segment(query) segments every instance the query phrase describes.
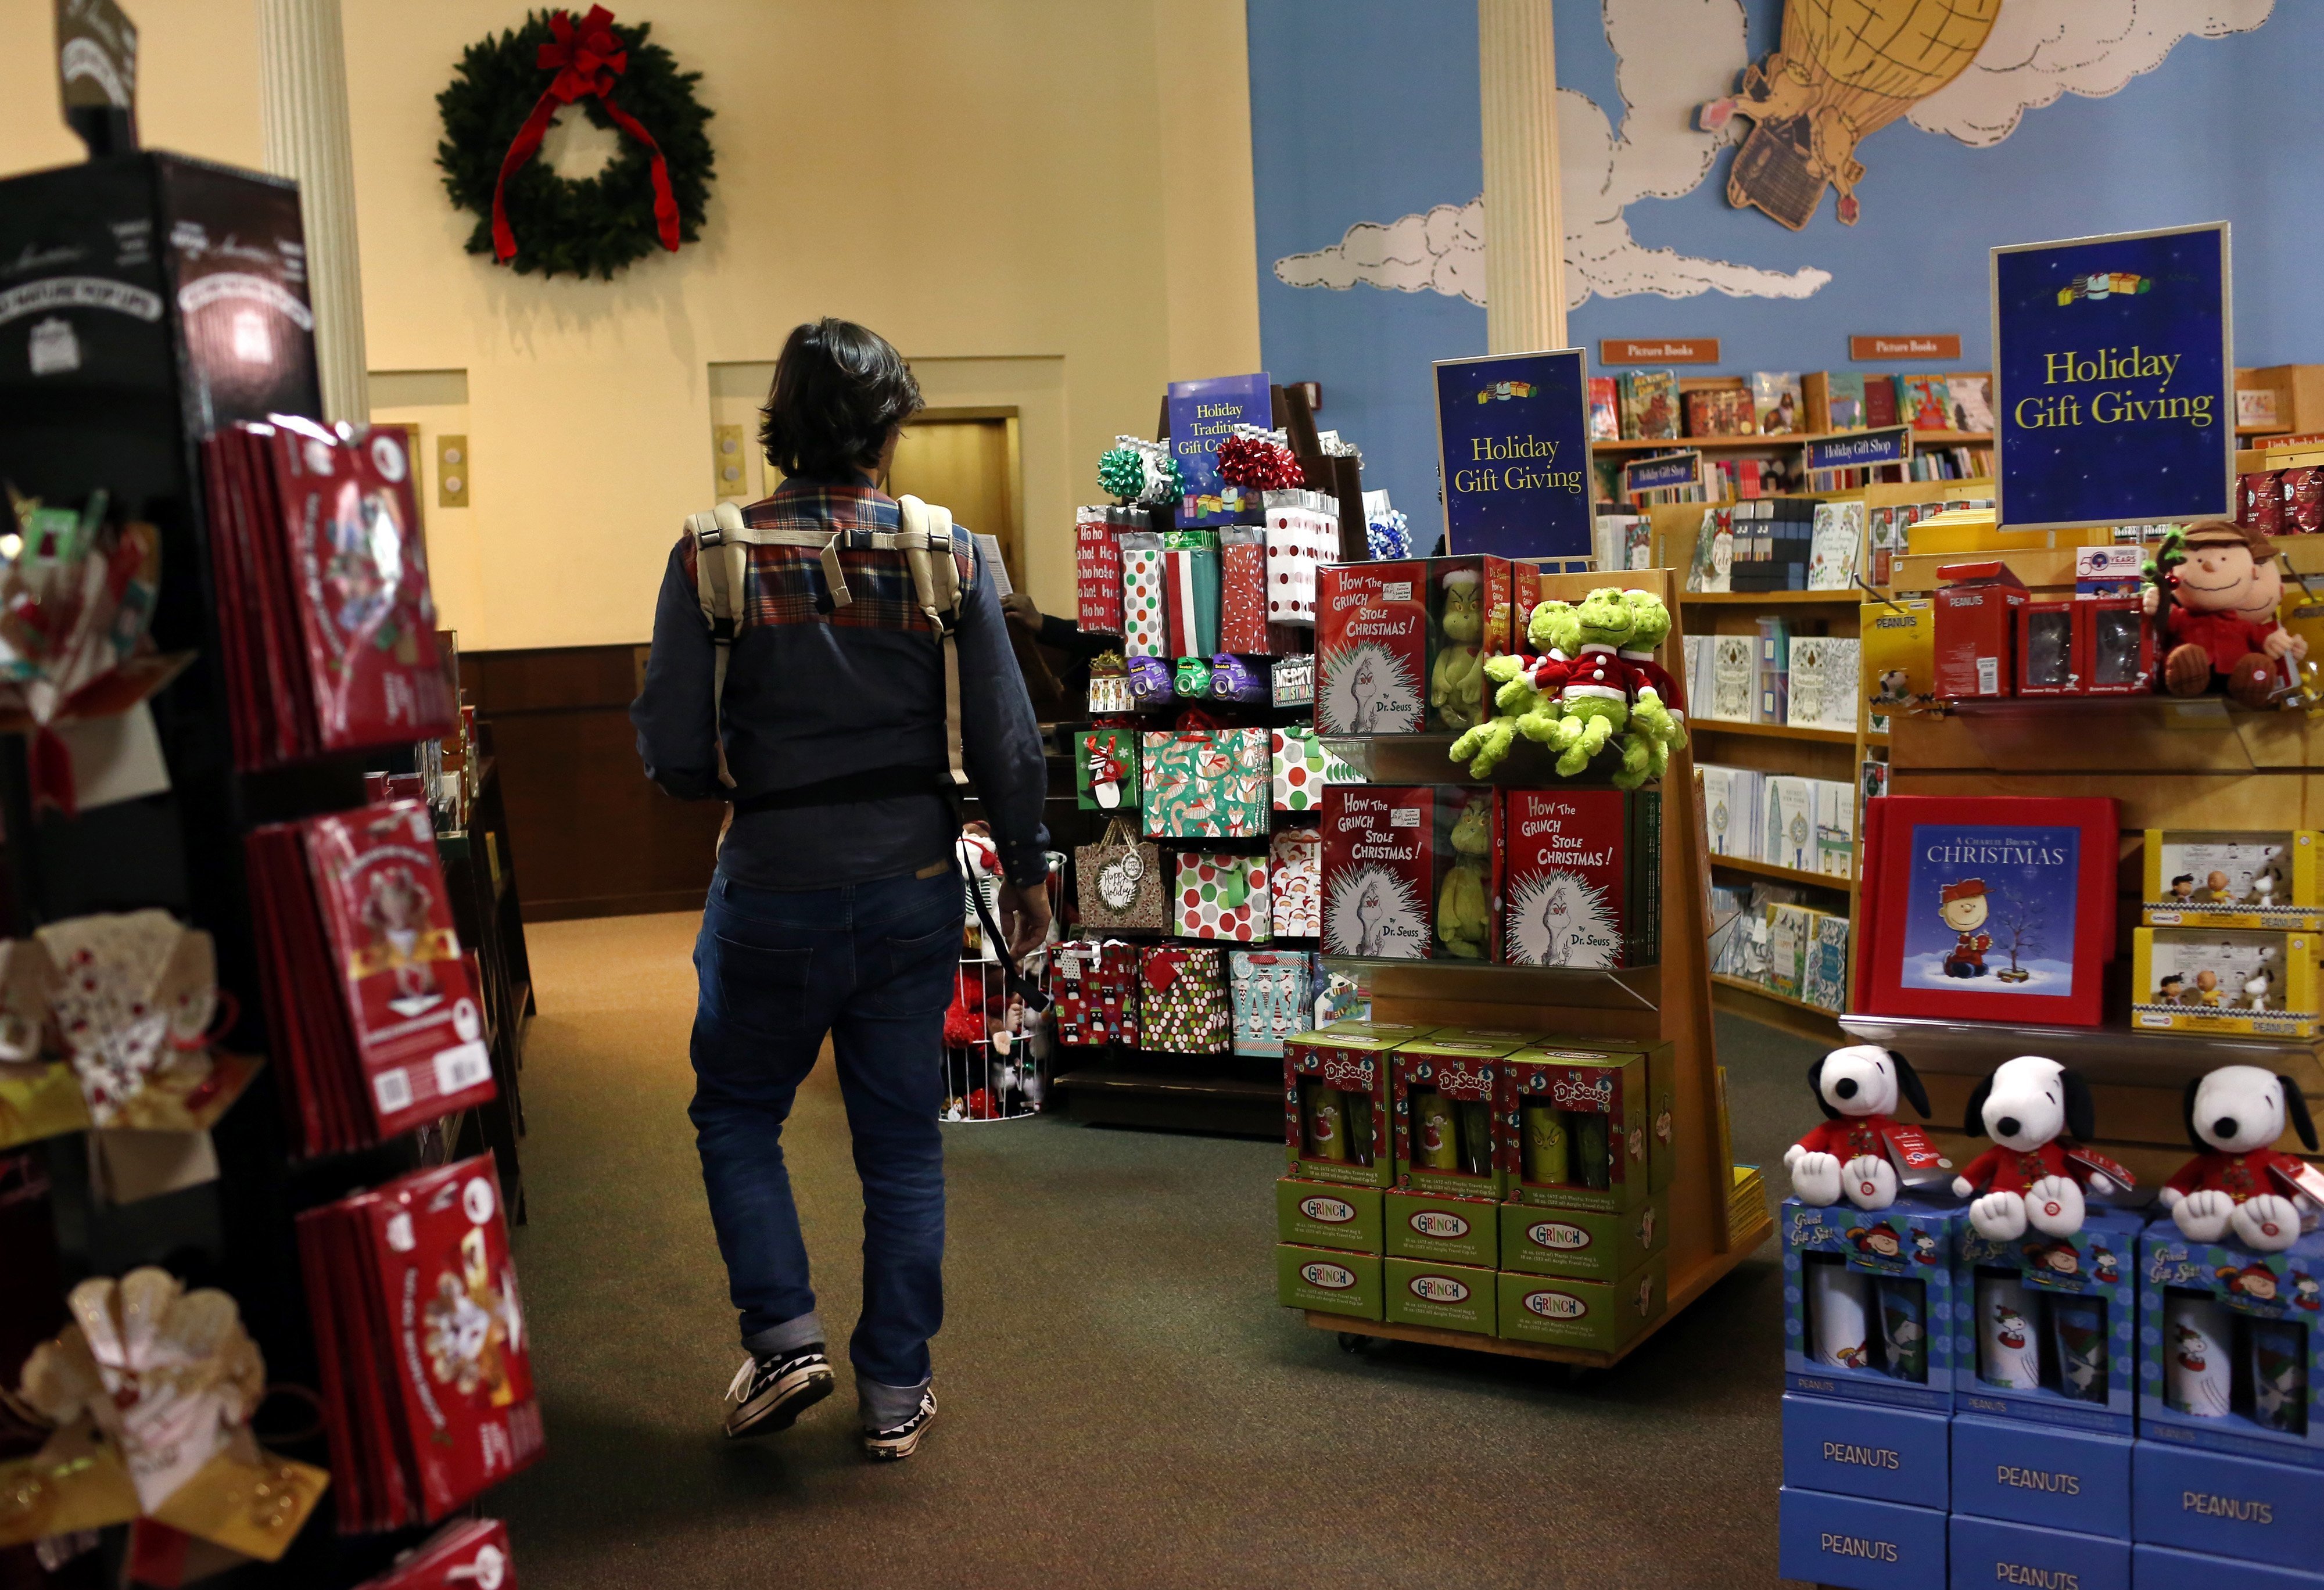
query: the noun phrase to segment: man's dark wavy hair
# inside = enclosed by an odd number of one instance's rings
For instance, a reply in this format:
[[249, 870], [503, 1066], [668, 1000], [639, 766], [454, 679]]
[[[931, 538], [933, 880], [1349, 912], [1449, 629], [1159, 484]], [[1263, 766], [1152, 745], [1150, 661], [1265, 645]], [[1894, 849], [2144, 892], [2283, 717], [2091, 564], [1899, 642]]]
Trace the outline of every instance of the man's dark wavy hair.
[[768, 460], [789, 477], [844, 483], [875, 468], [889, 434], [924, 407], [921, 392], [904, 358], [884, 338], [859, 325], [829, 317], [795, 328], [783, 348], [763, 415], [759, 438]]

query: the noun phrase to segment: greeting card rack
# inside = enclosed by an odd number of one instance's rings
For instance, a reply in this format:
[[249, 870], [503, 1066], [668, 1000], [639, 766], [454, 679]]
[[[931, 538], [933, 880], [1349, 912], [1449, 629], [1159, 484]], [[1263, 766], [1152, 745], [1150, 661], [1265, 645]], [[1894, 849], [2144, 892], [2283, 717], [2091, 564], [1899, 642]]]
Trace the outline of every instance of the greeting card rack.
[[[262, 1057], [269, 1049], [242, 840], [254, 826], [363, 805], [364, 758], [345, 755], [259, 775], [235, 770], [221, 628], [197, 447], [211, 429], [272, 413], [321, 414], [293, 185], [275, 178], [144, 152], [0, 181], [0, 257], [88, 273], [47, 285], [73, 318], [44, 328], [32, 314], [0, 330], [0, 480], [50, 503], [80, 505], [101, 489], [121, 516], [159, 528], [162, 575], [151, 631], [161, 652], [193, 651], [192, 664], [150, 703], [168, 778], [166, 792], [85, 809], [75, 818], [34, 806], [25, 738], [0, 739], [0, 816], [5, 816], [8, 935], [81, 914], [161, 907], [214, 937], [218, 983], [239, 1008], [221, 1047]], [[330, 1464], [307, 1389], [321, 1383], [292, 1224], [294, 1214], [419, 1166], [422, 1147], [410, 1133], [360, 1153], [300, 1161], [290, 1154], [273, 1071], [267, 1068], [208, 1134], [119, 1133], [109, 1147], [139, 1149], [125, 1160], [173, 1169], [145, 1187], [95, 1189], [90, 1134], [51, 1137], [0, 1158], [0, 1180], [22, 1191], [44, 1177], [51, 1242], [22, 1219], [11, 1230], [35, 1246], [23, 1272], [0, 1264], [0, 1383], [14, 1388], [23, 1352], [62, 1323], [62, 1286], [150, 1264], [232, 1295], [278, 1389], [253, 1421], [263, 1446], [305, 1463]], [[342, 1538], [324, 1506], [277, 1563], [246, 1563], [207, 1583], [338, 1590], [378, 1573], [420, 1530]], [[174, 279], [204, 238], [242, 238], [232, 340], [195, 336]], [[104, 1583], [123, 1583], [127, 1528], [111, 1529], [101, 1544]], [[14, 1283], [52, 1264], [58, 1287]], [[27, 356], [27, 338], [47, 331], [49, 357]], [[0, 1421], [0, 1444], [23, 1432]]]
[[[1663, 1311], [1623, 1348], [1611, 1352], [1552, 1346], [1396, 1323], [1354, 1322], [1343, 1316], [1309, 1311], [1307, 1324], [1350, 1337], [1387, 1337], [1603, 1368], [1618, 1361], [1751, 1253], [1773, 1228], [1764, 1207], [1729, 1224], [1733, 1173], [1722, 1085], [1716, 1060], [1708, 972], [1708, 860], [1697, 801], [1666, 797], [1662, 803], [1661, 959], [1655, 967], [1608, 971], [1497, 966], [1458, 960], [1357, 960], [1326, 955], [1326, 964], [1356, 972], [1369, 987], [1375, 1020], [1508, 1029], [1674, 1046], [1676, 1101], [1673, 1124], [1679, 1170], [1670, 1188], [1667, 1301]], [[1369, 741], [1370, 777], [1374, 781], [1418, 784], [1463, 782], [1435, 740], [1379, 738]], [[1651, 592], [1674, 607], [1674, 623], [1659, 661], [1683, 655], [1675, 579], [1668, 569], [1615, 575], [1624, 586]], [[1578, 602], [1609, 575], [1545, 573], [1541, 596]], [[1665, 790], [1690, 791], [1693, 781], [1691, 750], [1674, 751], [1662, 783]], [[1492, 781], [1511, 786], [1547, 783], [1514, 758]]]
[[[2140, 919], [2144, 829], [2278, 830], [2324, 825], [2324, 721], [2296, 711], [2249, 711], [2217, 696], [2148, 695], [2095, 699], [2067, 697], [1965, 703], [1942, 715], [1899, 716], [1891, 721], [1891, 792], [1903, 795], [2106, 796], [2117, 803], [2122, 850], [2116, 903], [2117, 946], [2107, 977], [2105, 1025], [2097, 1028], [2030, 1027], [2016, 1024], [1847, 1015], [1840, 1025], [1858, 1040], [1891, 1044], [1910, 1059], [1927, 1082], [1938, 1147], [1959, 1165], [1986, 1146], [1959, 1131], [1970, 1089], [1994, 1065], [2015, 1055], [2039, 1052], [2075, 1067], [2091, 1082], [2103, 1151], [2132, 1169], [2144, 1190], [2157, 1187], [2186, 1160], [2181, 1090], [2187, 1081], [2225, 1063], [2255, 1064], [2292, 1078], [2316, 1109], [2324, 1108], [2324, 1041], [2148, 1033], [2132, 1030], [2128, 1016], [2131, 932]], [[2074, 576], [2071, 549], [1978, 553], [2005, 561], [2039, 600], [2071, 597]], [[1923, 555], [1900, 559], [1894, 588], [1899, 595], [1929, 593], [1958, 555]], [[2299, 572], [2324, 575], [2324, 538], [2287, 537], [2278, 543]], [[2289, 1134], [2279, 1148], [2301, 1152]]]

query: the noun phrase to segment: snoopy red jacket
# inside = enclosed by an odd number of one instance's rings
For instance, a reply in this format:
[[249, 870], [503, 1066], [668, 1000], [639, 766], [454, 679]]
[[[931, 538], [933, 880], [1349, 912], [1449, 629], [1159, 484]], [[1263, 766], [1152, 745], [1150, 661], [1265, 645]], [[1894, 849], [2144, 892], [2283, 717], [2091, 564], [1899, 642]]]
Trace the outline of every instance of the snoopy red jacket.
[[2026, 1192], [2034, 1181], [2048, 1176], [2067, 1176], [2086, 1186], [2093, 1173], [2103, 1174], [2121, 1189], [2135, 1187], [2135, 1178], [2124, 1166], [2088, 1147], [2060, 1139], [2045, 1144], [2034, 1151], [2023, 1152], [1997, 1145], [1979, 1155], [1960, 1173], [1978, 1192]]
[[1824, 1120], [1799, 1140], [1797, 1146], [1808, 1152], [1830, 1153], [1844, 1162], [1858, 1156], [1892, 1151], [1897, 1163], [1906, 1171], [1933, 1169], [1945, 1163], [1921, 1127], [1878, 1114]]
[[[2271, 1148], [2263, 1148], [2241, 1154], [2215, 1151], [2192, 1157], [2164, 1185], [2183, 1194], [2212, 1190], [2227, 1192], [2238, 1204], [2264, 1193], [2273, 1192], [2287, 1196], [2301, 1192], [2314, 1193], [2317, 1172], [2300, 1157]], [[2272, 1175], [2279, 1185], [2268, 1184]]]

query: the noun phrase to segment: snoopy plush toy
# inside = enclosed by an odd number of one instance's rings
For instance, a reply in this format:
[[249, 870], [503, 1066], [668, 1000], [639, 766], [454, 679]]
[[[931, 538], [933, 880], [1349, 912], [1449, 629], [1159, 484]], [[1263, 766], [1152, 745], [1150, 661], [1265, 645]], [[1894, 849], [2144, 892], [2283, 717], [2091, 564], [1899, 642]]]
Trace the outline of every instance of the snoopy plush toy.
[[1900, 1173], [1950, 1167], [1919, 1127], [1894, 1119], [1902, 1098], [1924, 1119], [1930, 1108], [1922, 1081], [1903, 1055], [1874, 1045], [1855, 1045], [1832, 1051], [1810, 1067], [1809, 1082], [1826, 1120], [1785, 1152], [1785, 1163], [1794, 1194], [1804, 1205], [1829, 1206], [1844, 1195], [1857, 1208], [1875, 1209], [1888, 1208], [1898, 1195]]
[[1963, 1129], [1970, 1136], [1989, 1136], [1996, 1145], [1976, 1158], [1952, 1183], [1956, 1195], [1974, 1198], [1968, 1209], [1971, 1227], [1990, 1241], [2014, 1241], [2030, 1227], [2051, 1236], [2069, 1236], [2080, 1232], [2085, 1211], [2084, 1185], [2102, 1195], [2134, 1187], [2132, 1175], [2116, 1163], [2080, 1144], [2095, 1133], [2094, 1109], [2089, 1088], [2080, 1074], [2046, 1057], [2019, 1056], [2003, 1063], [1970, 1094]]
[[2211, 1243], [2229, 1237], [2250, 1249], [2271, 1252], [2287, 1250], [2318, 1218], [2319, 1205], [2324, 1203], [2324, 1175], [2298, 1157], [2273, 1147], [2289, 1126], [2310, 1152], [2318, 1150], [2317, 1135], [2302, 1096], [2290, 1080], [2251, 1065], [2221, 1067], [2187, 1084], [2183, 1113], [2190, 1142], [2202, 1151], [2172, 1176], [2157, 1195], [2183, 1236], [2191, 1241]]

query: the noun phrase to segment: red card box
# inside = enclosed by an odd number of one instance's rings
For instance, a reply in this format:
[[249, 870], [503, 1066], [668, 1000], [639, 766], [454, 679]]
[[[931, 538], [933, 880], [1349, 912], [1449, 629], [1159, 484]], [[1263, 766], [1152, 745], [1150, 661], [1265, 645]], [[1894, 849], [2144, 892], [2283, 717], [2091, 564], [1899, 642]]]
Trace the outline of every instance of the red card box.
[[403, 1556], [384, 1574], [364, 1583], [356, 1590], [516, 1590], [517, 1580], [513, 1571], [506, 1528], [499, 1520], [461, 1520], [448, 1524], [418, 1548]]
[[2012, 694], [2015, 679], [2015, 652], [2016, 612], [2030, 598], [2023, 584], [2003, 561], [1995, 560], [1947, 565], [1939, 571], [1942, 582], [1934, 597], [1934, 694], [1941, 699], [2003, 698]]

